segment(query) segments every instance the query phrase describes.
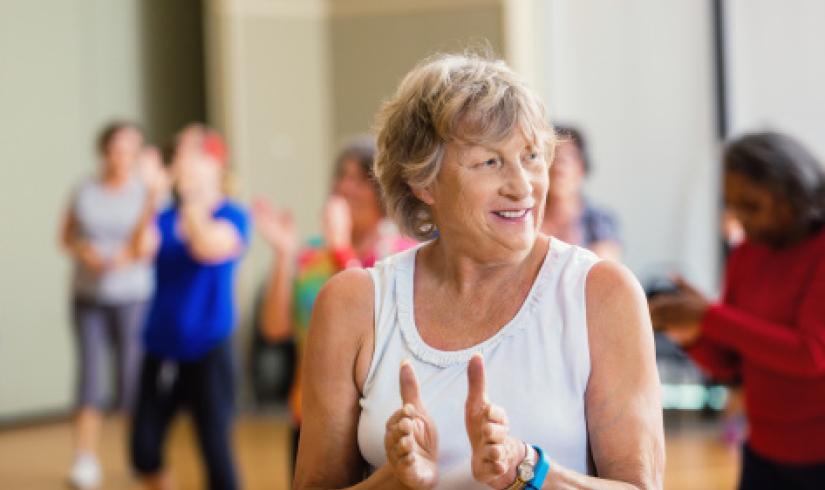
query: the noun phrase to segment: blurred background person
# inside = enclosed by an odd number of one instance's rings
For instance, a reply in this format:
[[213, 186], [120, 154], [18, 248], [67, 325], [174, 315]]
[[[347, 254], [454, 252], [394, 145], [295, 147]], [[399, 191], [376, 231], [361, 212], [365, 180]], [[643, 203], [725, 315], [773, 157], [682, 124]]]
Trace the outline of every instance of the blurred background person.
[[314, 237], [299, 249], [298, 231], [289, 212], [275, 209], [264, 199], [257, 200], [253, 209], [256, 225], [273, 250], [276, 259], [261, 308], [261, 327], [269, 340], [275, 341], [294, 336], [298, 349], [298, 364], [289, 399], [293, 425], [292, 458], [294, 463], [301, 423], [301, 404], [300, 361], [314, 302], [323, 284], [336, 273], [350, 267], [372, 267], [377, 260], [412, 246], [417, 242], [401, 235], [392, 221], [387, 218], [378, 185], [374, 177], [372, 168], [375, 154], [375, 143], [373, 138], [365, 136], [350, 142], [340, 152], [335, 163], [332, 189], [323, 211], [322, 224], [323, 236]]
[[724, 156], [724, 200], [743, 228], [746, 240], [733, 251], [727, 263], [723, 298], [715, 304], [682, 280], [679, 292], [661, 296], [651, 301], [653, 324], [686, 348], [691, 357], [718, 379], [742, 379], [749, 431], [743, 453], [743, 463], [739, 489], [825, 489], [825, 301], [825, 172], [819, 162], [801, 144], [786, 135], [768, 132], [746, 135], [728, 144]]
[[145, 356], [141, 368], [140, 382], [131, 437], [132, 464], [148, 488], [170, 488], [171, 478], [163, 463], [163, 449], [170, 423], [179, 409], [186, 406], [191, 412], [210, 489], [232, 489], [238, 487], [231, 436], [234, 413], [234, 371], [231, 338], [236, 322], [234, 291], [237, 266], [248, 244], [249, 226], [246, 210], [226, 196], [223, 186], [227, 164], [227, 151], [219, 135], [214, 131], [199, 125], [190, 125], [179, 134], [172, 169], [176, 199], [173, 205], [159, 214], [155, 226], [150, 229], [158, 253], [155, 260], [157, 283], [144, 331]]
[[[727, 396], [723, 413], [722, 429], [721, 436], [724, 443], [733, 448], [739, 448], [745, 440], [747, 432], [747, 423], [744, 411], [744, 398], [741, 387], [741, 379], [728, 379], [727, 384]], [[730, 255], [746, 238], [745, 231], [732, 209], [724, 209], [722, 213], [720, 230], [723, 241], [723, 260], [726, 262]]]
[[135, 170], [143, 145], [143, 134], [134, 123], [120, 121], [111, 123], [100, 131], [97, 143], [100, 165], [97, 175], [84, 180], [74, 191], [62, 224], [61, 243], [74, 263], [71, 298], [78, 362], [74, 427], [75, 458], [69, 474], [70, 484], [82, 489], [99, 487], [102, 479], [98, 451], [102, 411], [107, 408], [107, 389], [105, 382], [110, 350], [116, 367], [116, 408], [127, 413], [132, 407], [140, 353], [139, 333], [144, 317], [147, 301], [152, 291], [151, 257], [133, 248], [134, 238], [139, 229], [144, 210], [151, 195]]
[[583, 188], [585, 180], [592, 170], [585, 139], [581, 132], [573, 126], [558, 125], [554, 127], [559, 140], [550, 169], [550, 179], [545, 216], [542, 227], [542, 231], [569, 243], [588, 248], [602, 258], [617, 260], [621, 259], [621, 245], [617, 220], [609, 211], [594, 205], [583, 195]]

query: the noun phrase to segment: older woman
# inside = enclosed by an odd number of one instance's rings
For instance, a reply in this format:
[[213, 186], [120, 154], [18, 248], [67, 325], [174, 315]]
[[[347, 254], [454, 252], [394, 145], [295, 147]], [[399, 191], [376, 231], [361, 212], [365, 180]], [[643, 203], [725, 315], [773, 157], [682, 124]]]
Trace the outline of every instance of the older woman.
[[432, 241], [384, 260], [370, 270], [352, 269], [336, 275], [322, 290], [315, 305], [304, 363], [303, 421], [295, 484], [297, 488], [660, 488], [664, 462], [662, 423], [652, 337], [643, 293], [631, 274], [621, 266], [540, 233], [554, 136], [538, 99], [503, 62], [449, 54], [431, 59], [411, 71], [378, 115], [378, 153], [375, 169], [391, 214], [404, 231]]

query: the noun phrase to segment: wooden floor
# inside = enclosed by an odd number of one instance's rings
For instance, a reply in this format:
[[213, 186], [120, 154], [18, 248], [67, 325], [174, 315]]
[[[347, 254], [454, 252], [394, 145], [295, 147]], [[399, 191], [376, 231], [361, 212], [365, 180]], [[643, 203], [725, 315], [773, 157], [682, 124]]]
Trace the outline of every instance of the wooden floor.
[[[35, 490], [66, 489], [65, 475], [71, 460], [71, 429], [68, 423], [63, 422], [15, 429], [0, 430], [0, 490]], [[738, 468], [738, 453], [718, 442], [718, 432], [714, 425], [695, 423], [669, 424], [667, 432], [667, 467], [665, 488], [669, 490], [723, 490], [735, 488]], [[284, 418], [277, 416], [245, 415], [239, 421], [235, 435], [237, 458], [244, 488], [251, 490], [276, 490], [289, 488], [287, 476], [290, 432]], [[167, 454], [179, 488], [183, 490], [204, 488], [199, 461], [189, 423], [182, 417], [174, 428]], [[124, 427], [120, 421], [112, 419], [105, 422], [101, 456], [105, 476], [103, 489], [137, 489], [124, 458]]]

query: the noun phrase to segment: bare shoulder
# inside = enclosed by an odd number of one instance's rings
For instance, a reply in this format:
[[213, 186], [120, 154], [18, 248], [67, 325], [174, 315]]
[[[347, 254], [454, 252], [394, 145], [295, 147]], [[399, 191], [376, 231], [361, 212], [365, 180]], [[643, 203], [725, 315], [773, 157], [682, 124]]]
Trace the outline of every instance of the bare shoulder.
[[306, 356], [321, 366], [327, 366], [330, 371], [340, 371], [353, 376], [354, 386], [360, 391], [363, 386], [372, 356], [374, 341], [374, 285], [368, 271], [360, 269], [348, 269], [335, 275], [322, 287], [315, 301], [310, 325]]
[[648, 316], [646, 299], [641, 286], [635, 276], [626, 266], [610, 260], [601, 260], [591, 268], [586, 281], [586, 304], [588, 324], [591, 330], [618, 329], [626, 332], [627, 328], [638, 327], [644, 328], [648, 326], [646, 320]]
[[617, 262], [610, 260], [602, 260], [593, 265], [588, 275], [586, 288], [587, 294], [587, 301], [598, 300], [602, 300], [617, 295], [627, 295], [642, 298], [644, 295], [640, 285], [634, 274], [625, 266]]
[[[313, 325], [327, 330], [344, 330], [349, 336], [363, 328], [372, 327], [374, 303], [374, 289], [373, 282], [368, 272], [362, 269], [349, 269], [338, 273], [325, 283], [319, 292], [313, 310]], [[323, 319], [334, 318], [336, 321], [314, 321]]]
[[649, 364], [645, 361], [653, 360], [653, 334], [647, 302], [641, 286], [632, 272], [626, 267], [613, 261], [603, 260], [593, 266], [587, 277], [586, 286], [586, 313], [592, 372], [597, 379], [608, 365], [610, 371], [632, 370], [641, 368], [636, 363]]

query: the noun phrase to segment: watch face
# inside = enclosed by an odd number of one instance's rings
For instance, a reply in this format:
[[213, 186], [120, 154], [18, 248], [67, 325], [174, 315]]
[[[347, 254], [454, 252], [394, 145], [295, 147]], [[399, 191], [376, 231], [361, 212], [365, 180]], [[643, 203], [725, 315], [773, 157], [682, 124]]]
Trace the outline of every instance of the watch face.
[[534, 476], [534, 469], [532, 465], [528, 463], [522, 463], [518, 468], [518, 475], [521, 480], [525, 482], [528, 482], [532, 480]]

